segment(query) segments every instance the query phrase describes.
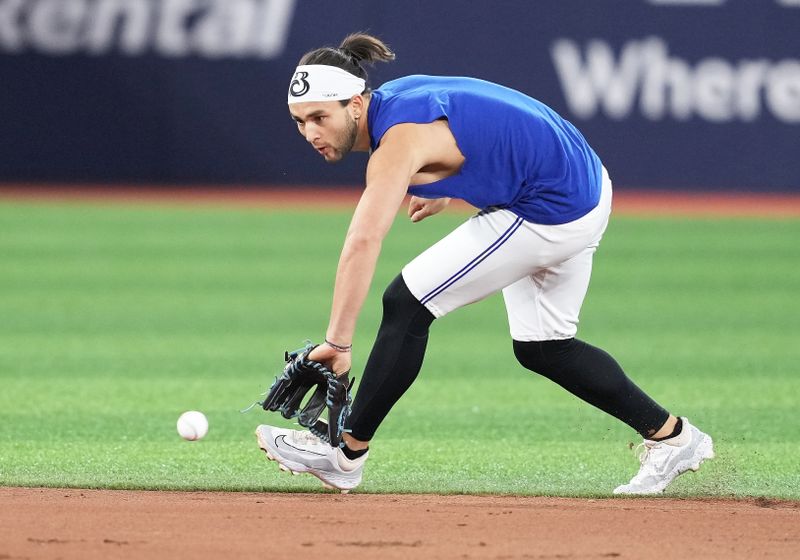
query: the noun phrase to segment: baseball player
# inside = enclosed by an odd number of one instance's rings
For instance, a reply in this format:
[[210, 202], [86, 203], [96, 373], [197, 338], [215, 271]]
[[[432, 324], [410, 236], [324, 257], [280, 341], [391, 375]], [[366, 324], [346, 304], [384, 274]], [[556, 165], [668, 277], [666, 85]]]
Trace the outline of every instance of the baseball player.
[[[580, 309], [589, 284], [593, 256], [607, 225], [611, 209], [612, 184], [606, 169], [578, 130], [544, 104], [511, 88], [472, 78], [413, 75], [391, 81], [374, 91], [367, 87], [364, 64], [395, 59], [393, 52], [378, 38], [365, 34], [352, 34], [337, 48], [318, 48], [303, 56], [292, 78], [288, 94], [289, 111], [303, 137], [328, 162], [337, 162], [353, 151], [369, 151], [365, 188], [350, 223], [338, 265], [330, 319], [324, 343], [289, 357], [285, 382], [310, 364], [340, 381], [328, 394], [338, 392], [351, 367], [351, 343], [383, 241], [406, 194], [411, 194], [408, 215], [414, 223], [440, 212], [452, 198], [462, 199], [482, 210], [410, 262], [384, 291], [382, 321], [349, 415], [347, 401], [329, 415], [329, 424], [342, 424], [326, 438], [325, 429], [293, 430], [261, 425], [256, 432], [260, 447], [285, 470], [312, 473], [329, 486], [346, 492], [360, 484], [369, 444], [384, 418], [415, 379], [422, 365], [432, 321], [501, 290], [505, 301], [514, 353], [521, 365], [556, 382], [581, 399], [626, 423], [645, 438], [640, 470], [629, 482], [614, 489], [615, 494], [660, 494], [675, 477], [713, 457], [712, 439], [685, 419], [670, 414], [632, 382], [609, 354], [576, 338]], [[269, 410], [300, 412], [273, 388]]]

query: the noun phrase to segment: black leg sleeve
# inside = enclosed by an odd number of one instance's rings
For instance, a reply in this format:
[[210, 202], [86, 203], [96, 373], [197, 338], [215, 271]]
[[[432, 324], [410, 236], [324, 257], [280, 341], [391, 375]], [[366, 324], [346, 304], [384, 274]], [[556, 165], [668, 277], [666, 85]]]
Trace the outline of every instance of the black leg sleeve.
[[579, 398], [626, 423], [646, 438], [651, 437], [668, 419], [669, 413], [649, 397], [627, 377], [618, 363], [608, 354], [602, 350], [576, 339], [537, 342], [513, 342], [515, 356], [523, 366], [552, 380]]
[[383, 318], [356, 394], [346, 428], [355, 439], [369, 442], [389, 411], [415, 380], [422, 365], [427, 344], [429, 327], [435, 318], [411, 293], [399, 274], [387, 288], [383, 296]]

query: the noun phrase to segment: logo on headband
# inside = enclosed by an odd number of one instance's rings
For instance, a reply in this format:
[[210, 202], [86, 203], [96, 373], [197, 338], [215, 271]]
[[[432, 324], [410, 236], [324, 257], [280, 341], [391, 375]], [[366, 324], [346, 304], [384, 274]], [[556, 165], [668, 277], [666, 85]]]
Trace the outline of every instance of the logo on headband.
[[309, 72], [300, 71], [296, 72], [290, 85], [289, 92], [292, 97], [299, 97], [304, 95], [309, 92], [310, 86], [306, 79], [309, 74]]

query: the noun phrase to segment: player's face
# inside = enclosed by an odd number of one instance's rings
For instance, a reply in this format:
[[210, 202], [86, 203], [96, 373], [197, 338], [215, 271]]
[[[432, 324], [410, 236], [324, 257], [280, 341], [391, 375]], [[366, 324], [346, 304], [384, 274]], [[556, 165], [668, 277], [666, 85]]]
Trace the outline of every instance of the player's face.
[[293, 104], [289, 106], [290, 112], [297, 125], [299, 133], [330, 163], [338, 162], [353, 149], [357, 136], [357, 123], [350, 113], [347, 106], [343, 106], [337, 101], [329, 102], [313, 102]]

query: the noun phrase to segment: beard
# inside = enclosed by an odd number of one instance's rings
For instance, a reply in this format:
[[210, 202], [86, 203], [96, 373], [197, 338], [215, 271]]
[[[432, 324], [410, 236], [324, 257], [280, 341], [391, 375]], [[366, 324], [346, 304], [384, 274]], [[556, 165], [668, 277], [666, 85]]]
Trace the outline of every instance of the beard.
[[358, 128], [356, 121], [348, 113], [346, 116], [346, 127], [341, 133], [336, 136], [335, 143], [331, 145], [334, 154], [329, 158], [325, 158], [327, 162], [334, 163], [342, 160], [347, 154], [351, 152], [355, 143], [357, 138]]

